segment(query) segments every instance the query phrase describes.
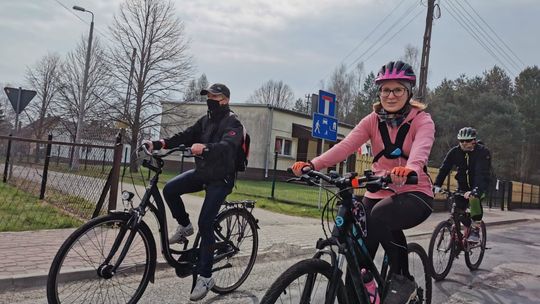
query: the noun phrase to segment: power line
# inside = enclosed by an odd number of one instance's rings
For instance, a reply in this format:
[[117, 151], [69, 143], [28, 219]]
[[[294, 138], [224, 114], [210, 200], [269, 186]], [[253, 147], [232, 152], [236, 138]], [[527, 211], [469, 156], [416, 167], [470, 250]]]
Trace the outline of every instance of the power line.
[[[404, 13], [391, 25], [389, 27], [381, 36], [383, 37], [388, 34], [391, 30], [395, 29], [396, 26], [409, 15], [413, 12], [415, 8], [418, 8], [418, 5], [413, 3], [413, 5], [409, 7], [409, 9]], [[381, 41], [380, 39], [375, 42], [366, 50], [351, 63], [350, 66], [352, 66], [361, 60], [363, 56], [367, 53]], [[407, 25], [411, 22], [409, 21], [405, 26], [401, 27], [398, 31], [399, 32]], [[396, 35], [392, 36], [393, 37]]]
[[514, 73], [505, 65], [495, 53], [490, 49], [476, 32], [471, 28], [467, 22], [452, 5], [450, 1], [444, 1], [445, 5], [449, 5], [446, 7], [450, 9], [448, 11], [452, 17], [479, 43], [489, 54], [501, 64], [502, 68], [506, 70], [510, 74], [515, 77]]
[[404, 2], [406, 0], [402, 0], [401, 2], [384, 17], [381, 20], [377, 25], [375, 25], [371, 32], [358, 44], [340, 61], [342, 63], [356, 51], [360, 46], [365, 43], [370, 36], [378, 29], [380, 25], [384, 23]]
[[[477, 26], [482, 32], [483, 33], [482, 37], [486, 37], [488, 38], [487, 42], [497, 50], [507, 61], [509, 63], [517, 70], [519, 71], [520, 69], [519, 65], [516, 63], [500, 45], [482, 26], [476, 19], [475, 17], [468, 12], [468, 10], [463, 7], [459, 1], [455, 1], [461, 8]], [[493, 43], [490, 42], [491, 39]]]
[[[52, 0], [61, 6], [65, 9], [71, 14], [87, 25], [90, 25], [90, 23], [82, 18], [77, 14], [72, 9], [68, 7], [60, 1], [58, 0]], [[94, 25], [94, 30], [104, 38], [110, 42], [114, 44], [116, 42], [110, 38], [95, 26]]]
[[[380, 28], [380, 25], [387, 21], [392, 14], [397, 11], [397, 9], [405, 1], [401, 1], [390, 13], [385, 16], [359, 44], [353, 48], [353, 50], [339, 63], [344, 63], [345, 59], [349, 58], [352, 53], [358, 49], [376, 30]], [[419, 7], [417, 3], [413, 3], [404, 13], [397, 17], [395, 22], [387, 28], [385, 32], [381, 36], [387, 35], [391, 30], [395, 29], [397, 25], [410, 15], [414, 10], [415, 8]], [[361, 60], [364, 55], [374, 48], [377, 44], [381, 42], [380, 38], [373, 43], [359, 56], [348, 65], [347, 70], [352, 67]], [[400, 32], [409, 24], [413, 21], [411, 20], [404, 26], [399, 29], [390, 39], [391, 39]], [[332, 72], [330, 72], [321, 80], [328, 78]], [[385, 45], [384, 42], [375, 52]], [[369, 58], [374, 55], [374, 53], [369, 56]], [[314, 86], [317, 87], [317, 85]]]
[[503, 44], [514, 56], [524, 67], [526, 65], [520, 58], [519, 56], [515, 54], [511, 48], [506, 44], [504, 40], [500, 38], [498, 34], [494, 31], [490, 25], [483, 19], [481, 15], [479, 15], [477, 11], [469, 4], [467, 0], [464, 0], [464, 1], [473, 11], [479, 18], [491, 31]]
[[373, 52], [367, 57], [363, 60], [366, 61], [372, 57], [374, 55], [383, 47], [390, 41], [398, 34], [402, 31], [419, 16], [422, 12], [423, 11], [419, 11], [416, 15], [412, 17], [412, 18], [393, 35], [386, 40], [385, 42], [380, 45], [380, 47]]

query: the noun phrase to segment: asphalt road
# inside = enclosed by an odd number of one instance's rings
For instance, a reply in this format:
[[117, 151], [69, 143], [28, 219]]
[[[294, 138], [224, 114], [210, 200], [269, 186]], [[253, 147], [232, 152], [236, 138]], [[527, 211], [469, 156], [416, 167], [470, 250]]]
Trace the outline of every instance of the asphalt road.
[[[526, 304], [540, 303], [540, 266], [537, 261], [540, 253], [540, 222], [527, 222], [523, 223], [507, 225], [488, 228], [488, 250], [480, 269], [471, 273], [466, 266], [462, 257], [455, 261], [451, 271], [445, 281], [434, 283], [434, 294], [432, 303], [469, 304], [485, 303]], [[257, 303], [273, 280], [288, 267], [304, 257], [288, 255], [263, 256], [257, 262], [247, 282], [236, 291], [228, 295], [222, 296], [210, 293], [201, 303], [233, 303], [238, 304]], [[156, 283], [148, 287], [140, 303], [190, 303], [188, 299], [191, 282], [190, 278], [183, 279], [177, 278], [172, 270], [167, 269], [157, 272]], [[0, 294], [0, 303], [46, 303], [45, 292], [42, 288], [32, 290], [22, 290]], [[419, 243], [426, 248], [429, 241], [429, 236], [423, 236], [409, 239]]]

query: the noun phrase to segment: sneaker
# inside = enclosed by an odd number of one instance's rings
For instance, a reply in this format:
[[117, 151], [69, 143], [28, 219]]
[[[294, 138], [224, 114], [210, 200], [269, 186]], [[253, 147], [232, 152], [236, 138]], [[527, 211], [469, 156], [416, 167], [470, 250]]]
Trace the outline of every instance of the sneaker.
[[191, 293], [190, 298], [191, 301], [197, 301], [203, 299], [207, 294], [210, 289], [215, 285], [215, 281], [212, 277], [208, 278], [202, 276], [198, 276], [196, 284]]
[[186, 226], [179, 225], [176, 229], [175, 233], [169, 238], [169, 240], [170, 244], [181, 243], [185, 242], [186, 238], [189, 236], [194, 234], [194, 230], [192, 225], [191, 223]]
[[389, 283], [388, 290], [385, 297], [383, 304], [407, 304], [416, 297], [417, 288], [417, 284], [404, 276], [397, 274], [392, 274], [392, 277]]
[[477, 243], [480, 242], [479, 227], [478, 227], [473, 224], [470, 229], [470, 233], [467, 239], [468, 239], [469, 242]]

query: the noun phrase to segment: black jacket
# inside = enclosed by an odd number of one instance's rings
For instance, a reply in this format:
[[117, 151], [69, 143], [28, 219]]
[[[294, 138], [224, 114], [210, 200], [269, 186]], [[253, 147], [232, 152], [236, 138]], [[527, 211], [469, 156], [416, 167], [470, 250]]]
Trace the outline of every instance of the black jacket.
[[489, 185], [491, 173], [491, 156], [489, 150], [484, 146], [477, 143], [473, 151], [467, 152], [463, 151], [459, 145], [452, 148], [446, 155], [440, 168], [434, 184], [435, 185], [440, 187], [453, 167], [458, 168], [455, 177], [458, 183], [458, 190], [469, 191], [477, 187], [480, 196], [487, 191]]
[[201, 143], [206, 145], [208, 151], [202, 152], [203, 159], [196, 158], [196, 173], [204, 180], [209, 182], [214, 181], [225, 181], [226, 183], [234, 179], [236, 173], [235, 168], [236, 153], [241, 146], [243, 135], [243, 129], [242, 125], [235, 115], [230, 115], [232, 114], [228, 106], [224, 106], [218, 113], [209, 113], [198, 120], [195, 124], [165, 140], [166, 148], [172, 148], [182, 144], [189, 146], [195, 143]]

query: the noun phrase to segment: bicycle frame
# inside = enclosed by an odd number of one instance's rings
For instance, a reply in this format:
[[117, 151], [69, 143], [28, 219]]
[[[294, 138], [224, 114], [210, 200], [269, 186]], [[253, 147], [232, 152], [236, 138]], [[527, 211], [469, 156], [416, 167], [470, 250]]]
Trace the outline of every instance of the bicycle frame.
[[[370, 303], [369, 296], [365, 291], [360, 269], [365, 268], [370, 271], [378, 284], [381, 298], [385, 291], [385, 283], [388, 267], [388, 260], [385, 252], [380, 273], [366, 248], [364, 236], [359, 232], [363, 231], [355, 221], [351, 212], [352, 200], [352, 194], [347, 191], [342, 191], [341, 197], [342, 199], [337, 214], [331, 238], [325, 239], [319, 239], [315, 247], [319, 250], [315, 255], [314, 258], [319, 258], [324, 254], [329, 254], [334, 268], [333, 276], [328, 288], [327, 301], [336, 297], [337, 284], [343, 273], [341, 270], [344, 260], [340, 257], [344, 256], [347, 262], [347, 271], [350, 275], [352, 286], [348, 286], [347, 298], [354, 294], [354, 299], [347, 299], [353, 303]], [[332, 250], [325, 249], [327, 246], [337, 245], [339, 256]]]
[[[166, 208], [164, 201], [158, 188], [158, 183], [162, 165], [157, 167], [152, 165], [149, 160], [144, 159], [142, 165], [155, 173], [144, 193], [139, 206], [132, 208], [128, 211], [131, 215], [131, 217], [127, 227], [121, 231], [116, 239], [110, 252], [102, 265], [103, 266], [108, 265], [108, 263], [116, 253], [125, 236], [128, 229], [130, 233], [114, 266], [113, 271], [117, 269], [123, 260], [129, 249], [136, 232], [136, 227], [142, 220], [148, 210], [154, 214], [157, 220], [161, 244], [162, 254], [168, 264], [178, 270], [176, 275], [183, 276], [190, 275], [195, 264], [200, 237], [198, 233], [192, 247], [188, 248], [189, 242], [185, 242], [182, 250], [177, 250], [170, 248], [167, 225]], [[230, 208], [248, 208], [253, 209], [254, 202], [232, 203], [225, 202], [218, 215]], [[231, 247], [236, 253], [239, 249], [236, 246], [218, 231], [214, 231], [217, 235], [216, 248], [222, 245]], [[227, 257], [230, 253], [226, 253], [215, 257], [215, 262]], [[158, 161], [162, 162], [162, 158], [158, 158]], [[180, 255], [176, 259], [173, 255]], [[151, 198], [155, 199], [152, 205]]]
[[463, 196], [463, 193], [459, 192], [452, 192], [448, 191], [448, 200], [452, 203], [451, 207], [451, 211], [449, 220], [453, 225], [452, 233], [452, 237], [457, 245], [459, 244], [458, 250], [464, 250], [468, 245], [466, 241], [466, 237], [468, 237], [469, 231], [467, 230], [463, 234], [461, 228], [463, 219], [470, 219], [470, 214], [465, 210], [461, 210], [457, 208], [455, 200], [455, 196]]

